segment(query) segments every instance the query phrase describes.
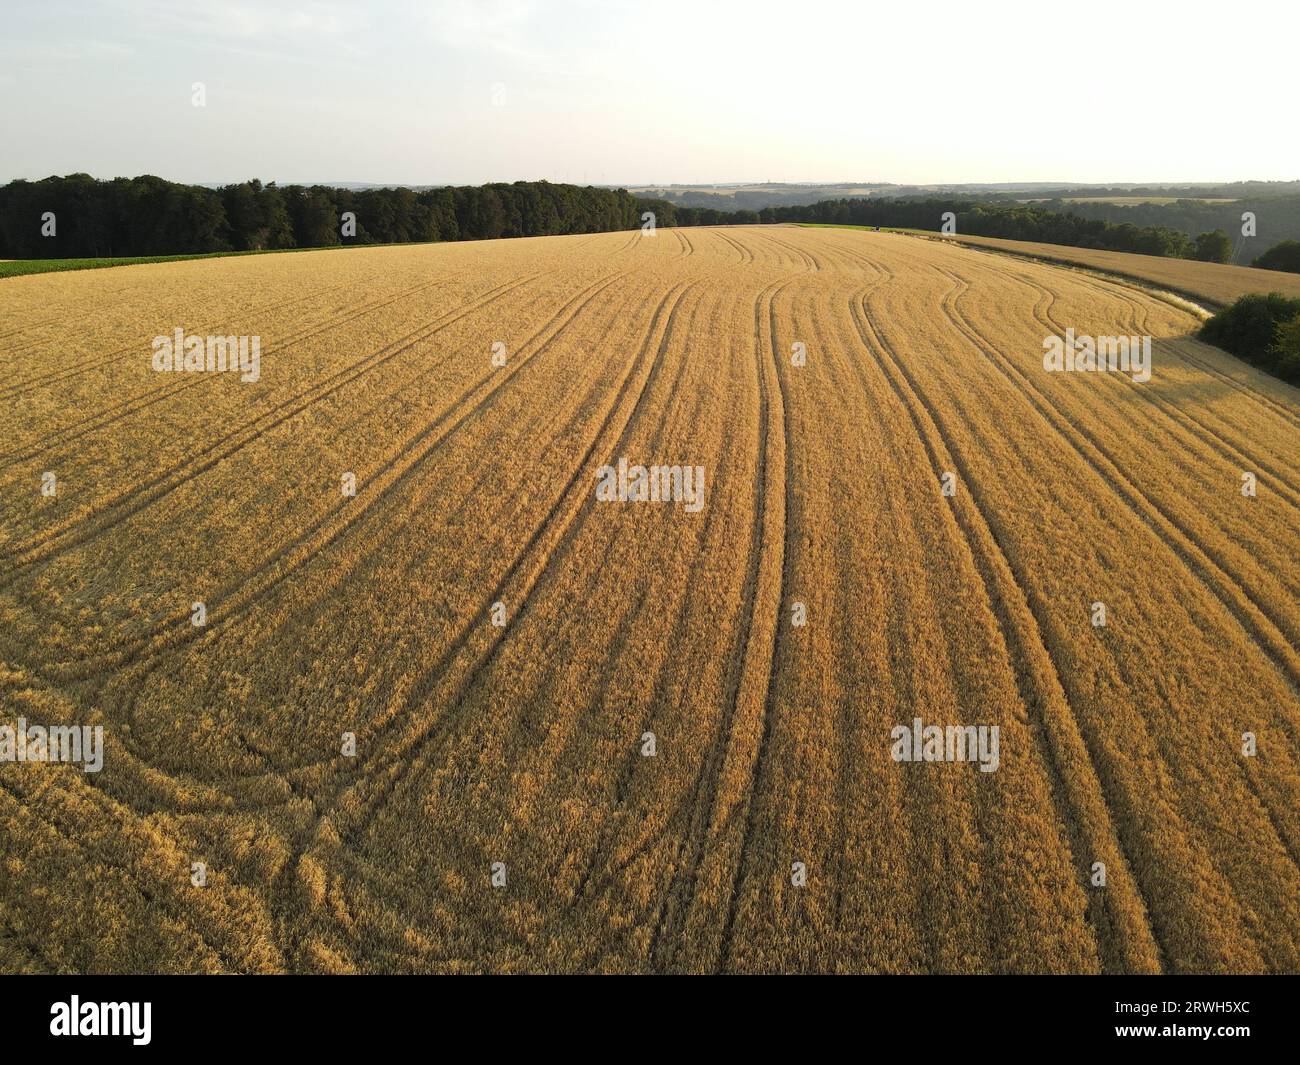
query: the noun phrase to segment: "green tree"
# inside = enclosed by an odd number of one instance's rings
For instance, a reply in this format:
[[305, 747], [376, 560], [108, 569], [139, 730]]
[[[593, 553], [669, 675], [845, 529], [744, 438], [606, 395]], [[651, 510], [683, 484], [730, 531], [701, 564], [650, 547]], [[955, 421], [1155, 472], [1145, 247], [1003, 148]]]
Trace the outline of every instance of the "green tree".
[[1277, 330], [1277, 337], [1273, 349], [1276, 361], [1274, 370], [1278, 376], [1293, 383], [1300, 383], [1300, 314], [1291, 320], [1280, 325]]
[[[284, 197], [296, 242], [299, 247], [319, 247], [339, 244], [341, 240], [340, 230], [341, 217], [331, 196], [332, 190], [317, 186], [306, 189], [292, 185], [284, 190]], [[359, 224], [362, 216], [358, 211]]]
[[1232, 244], [1227, 235], [1221, 230], [1216, 230], [1199, 234], [1195, 239], [1192, 256], [1195, 260], [1209, 262], [1226, 263], [1230, 261], [1232, 254]]
[[1273, 270], [1300, 273], [1300, 241], [1292, 240], [1285, 240], [1273, 246], [1254, 260], [1252, 265], [1256, 267]]

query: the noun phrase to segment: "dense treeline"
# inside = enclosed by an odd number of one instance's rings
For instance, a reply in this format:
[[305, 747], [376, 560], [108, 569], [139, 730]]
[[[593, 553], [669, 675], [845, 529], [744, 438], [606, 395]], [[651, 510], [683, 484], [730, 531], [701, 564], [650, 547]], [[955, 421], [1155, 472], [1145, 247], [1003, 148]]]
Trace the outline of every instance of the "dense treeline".
[[[1100, 201], [1076, 202], [1057, 199], [1035, 204], [1042, 209], [1075, 214], [1079, 217], [1116, 223], [1129, 222], [1138, 226], [1160, 226], [1174, 229], [1189, 237], [1210, 230], [1221, 229], [1231, 235], [1235, 250], [1235, 261], [1246, 263], [1271, 246], [1283, 241], [1300, 239], [1300, 195], [1263, 195], [1245, 196], [1238, 193], [1239, 198], [1226, 202], [1207, 202], [1197, 199], [1180, 199], [1172, 203], [1118, 204]], [[1253, 216], [1254, 236], [1243, 236], [1243, 213]]]
[[1288, 298], [1278, 293], [1245, 295], [1209, 319], [1201, 329], [1201, 338], [1294, 384], [1300, 384], [1300, 299]]
[[535, 182], [421, 189], [402, 187], [362, 189], [266, 184], [256, 180], [215, 188], [180, 184], [149, 176], [99, 181], [83, 173], [34, 181], [14, 181], [0, 188], [0, 259], [47, 259], [146, 256], [319, 247], [334, 245], [448, 241], [598, 232], [638, 228], [647, 210], [661, 227], [799, 222], [911, 228], [938, 231], [946, 211], [955, 214], [958, 233], [1221, 262], [1232, 256], [1232, 242], [1218, 229], [1192, 237], [1172, 227], [1114, 222], [1042, 205], [975, 198], [841, 198], [810, 204], [735, 210], [683, 206], [663, 199], [641, 199], [624, 190]]
[[[217, 189], [173, 183], [151, 176], [100, 181], [82, 173], [33, 182], [15, 181], [0, 188], [0, 258], [27, 259], [134, 256], [312, 247], [335, 245], [446, 241], [597, 232], [640, 227], [643, 205], [626, 191], [537, 182], [426, 189], [384, 188], [357, 190], [319, 186], [279, 186], [254, 180]], [[356, 216], [350, 227], [345, 214]]]

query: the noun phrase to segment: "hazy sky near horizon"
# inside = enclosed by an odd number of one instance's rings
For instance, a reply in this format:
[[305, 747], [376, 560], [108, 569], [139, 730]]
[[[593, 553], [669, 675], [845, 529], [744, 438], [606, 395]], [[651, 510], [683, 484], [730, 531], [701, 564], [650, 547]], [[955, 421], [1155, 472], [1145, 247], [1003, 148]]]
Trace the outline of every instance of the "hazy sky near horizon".
[[[148, 173], [191, 183], [262, 180], [430, 184], [542, 179], [610, 184], [860, 180], [910, 183], [1028, 181], [1129, 182], [1300, 178], [1300, 140], [1294, 136], [1296, 6], [1274, 0], [1240, 0], [1232, 5], [1099, 0], [1083, 6], [1047, 2], [923, 3], [618, 0], [383, 0], [349, 3], [267, 0], [43, 0], [6, 0], [0, 28], [0, 181], [82, 171], [101, 177]], [[206, 107], [192, 106], [194, 82], [205, 83]]]

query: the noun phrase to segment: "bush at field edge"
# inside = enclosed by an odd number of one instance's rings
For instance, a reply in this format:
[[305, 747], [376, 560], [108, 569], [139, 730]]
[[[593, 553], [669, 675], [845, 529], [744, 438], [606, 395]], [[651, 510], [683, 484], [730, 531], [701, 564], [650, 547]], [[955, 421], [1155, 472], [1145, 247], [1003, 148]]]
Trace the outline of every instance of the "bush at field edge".
[[1200, 338], [1293, 384], [1300, 384], [1300, 300], [1275, 293], [1244, 295], [1208, 320], [1200, 331]]

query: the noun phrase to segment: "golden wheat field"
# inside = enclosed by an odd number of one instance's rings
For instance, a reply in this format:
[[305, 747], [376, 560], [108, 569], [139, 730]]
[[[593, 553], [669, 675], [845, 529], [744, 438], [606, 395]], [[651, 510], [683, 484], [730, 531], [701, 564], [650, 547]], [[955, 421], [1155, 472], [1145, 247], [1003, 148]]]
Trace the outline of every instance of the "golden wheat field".
[[[1192, 339], [1196, 318], [1153, 296], [1079, 272], [898, 234], [740, 226], [256, 256], [14, 278], [0, 284], [0, 725], [102, 725], [103, 766], [0, 761], [0, 970], [11, 972], [456, 972], [469, 971], [1252, 972], [1300, 970], [1300, 392]], [[1154, 336], [1151, 375], [1045, 372], [1044, 338], [1075, 333]], [[260, 374], [155, 372], [152, 340], [175, 332], [260, 337]], [[899, 760], [894, 729], [921, 725], [997, 727], [996, 760]], [[702, 470], [695, 501], [601, 495], [619, 461]]]

